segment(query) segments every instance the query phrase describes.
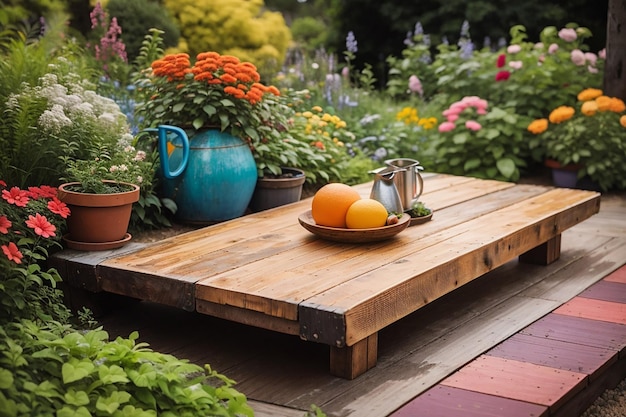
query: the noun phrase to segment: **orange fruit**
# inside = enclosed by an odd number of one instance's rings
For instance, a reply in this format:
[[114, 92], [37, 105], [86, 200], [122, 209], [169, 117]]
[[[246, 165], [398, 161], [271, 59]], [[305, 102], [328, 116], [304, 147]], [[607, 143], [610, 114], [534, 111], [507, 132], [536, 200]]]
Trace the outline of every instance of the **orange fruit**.
[[320, 188], [313, 197], [312, 202], [311, 214], [316, 224], [331, 227], [346, 228], [346, 213], [348, 209], [353, 203], [361, 198], [359, 193], [347, 184], [339, 183], [329, 183]]
[[355, 229], [360, 229], [381, 227], [386, 225], [388, 214], [387, 210], [382, 203], [374, 199], [366, 198], [354, 202], [349, 208], [346, 214], [346, 224], [348, 228]]

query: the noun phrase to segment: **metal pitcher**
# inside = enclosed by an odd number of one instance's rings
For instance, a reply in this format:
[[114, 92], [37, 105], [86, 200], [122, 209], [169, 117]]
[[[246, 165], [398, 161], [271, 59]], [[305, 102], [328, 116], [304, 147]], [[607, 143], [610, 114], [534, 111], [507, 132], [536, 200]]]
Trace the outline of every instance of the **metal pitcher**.
[[400, 197], [394, 181], [397, 172], [391, 167], [383, 167], [375, 170], [369, 171], [369, 173], [375, 174], [374, 181], [370, 195], [370, 198], [378, 201], [382, 203], [389, 213], [401, 213], [404, 211]]
[[399, 158], [397, 159], [391, 159], [384, 161], [387, 166], [395, 171], [393, 179], [401, 200], [402, 205], [405, 210], [410, 210], [415, 202], [417, 202], [423, 191], [423, 179], [419, 173], [424, 168], [419, 165], [419, 161], [407, 158]]

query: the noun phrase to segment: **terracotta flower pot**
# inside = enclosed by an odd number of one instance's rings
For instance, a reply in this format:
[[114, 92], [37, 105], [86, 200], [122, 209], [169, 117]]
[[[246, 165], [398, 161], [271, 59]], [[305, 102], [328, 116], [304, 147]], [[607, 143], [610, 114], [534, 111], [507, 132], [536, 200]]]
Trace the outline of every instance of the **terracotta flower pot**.
[[67, 204], [71, 211], [71, 215], [67, 219], [68, 234], [64, 238], [70, 248], [82, 250], [101, 250], [119, 247], [129, 241], [131, 236], [127, 232], [133, 204], [139, 200], [140, 187], [134, 184], [121, 183], [128, 187], [128, 191], [109, 194], [93, 194], [71, 191], [72, 186], [76, 186], [80, 183], [67, 183], [59, 186], [58, 191], [58, 198]]

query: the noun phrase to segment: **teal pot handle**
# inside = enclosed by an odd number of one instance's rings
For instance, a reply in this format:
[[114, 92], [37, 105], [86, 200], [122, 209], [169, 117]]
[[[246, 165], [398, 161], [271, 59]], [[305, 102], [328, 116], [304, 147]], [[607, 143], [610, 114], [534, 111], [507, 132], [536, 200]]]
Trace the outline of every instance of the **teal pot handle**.
[[[169, 125], [161, 125], [156, 128], [148, 128], [144, 131], [153, 132], [158, 132], [158, 150], [162, 174], [165, 179], [173, 179], [181, 175], [185, 170], [188, 164], [190, 150], [190, 146], [188, 137], [184, 130], [178, 127]], [[168, 138], [168, 133], [173, 133], [181, 140], [182, 146], [182, 159], [176, 170], [172, 171], [170, 164], [167, 146]]]

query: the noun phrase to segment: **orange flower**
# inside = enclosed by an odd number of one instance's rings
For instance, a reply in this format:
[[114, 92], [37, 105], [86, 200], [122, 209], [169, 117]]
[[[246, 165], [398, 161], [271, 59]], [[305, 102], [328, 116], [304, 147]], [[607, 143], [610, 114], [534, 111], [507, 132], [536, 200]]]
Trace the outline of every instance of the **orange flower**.
[[603, 91], [599, 89], [589, 88], [582, 91], [578, 94], [577, 99], [580, 101], [588, 101], [593, 100], [602, 95]]
[[543, 119], [538, 119], [531, 122], [527, 128], [527, 130], [534, 134], [538, 134], [542, 133], [546, 131], [548, 127], [548, 120], [545, 118], [541, 118]]
[[575, 108], [568, 106], [559, 106], [550, 113], [549, 118], [549, 122], [557, 124], [563, 122], [572, 118], [575, 113]]

